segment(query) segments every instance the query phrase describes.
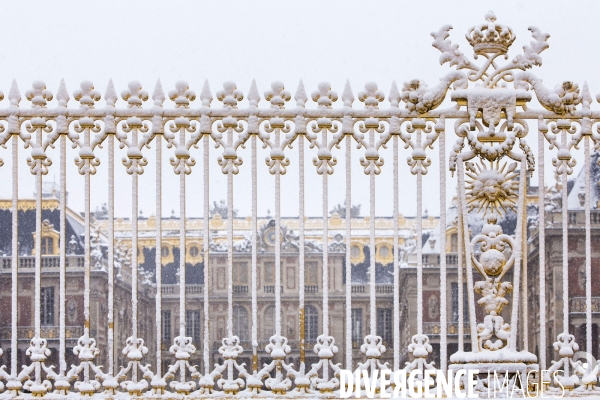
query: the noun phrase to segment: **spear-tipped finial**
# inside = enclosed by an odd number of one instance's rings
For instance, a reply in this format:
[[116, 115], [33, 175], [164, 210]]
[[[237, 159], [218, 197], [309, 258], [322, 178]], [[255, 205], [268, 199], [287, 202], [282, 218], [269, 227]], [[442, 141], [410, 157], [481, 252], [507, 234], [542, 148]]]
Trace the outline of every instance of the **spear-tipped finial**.
[[203, 86], [200, 96], [201, 102], [202, 100], [202, 105], [206, 107], [209, 107], [211, 102], [212, 102], [213, 98], [209, 85], [208, 80], [205, 80]]
[[109, 81], [105, 95], [106, 106], [111, 107], [115, 107], [116, 102], [118, 99], [118, 97], [116, 93], [112, 79], [109, 79]]
[[581, 95], [582, 97], [582, 103], [583, 109], [589, 109], [593, 99], [591, 96], [587, 82], [588, 81], [584, 81], [584, 82]]
[[396, 81], [394, 80], [391, 87], [389, 96], [389, 100], [391, 104], [391, 106], [396, 108], [400, 105], [399, 104], [401, 98], [397, 85]]
[[257, 107], [260, 100], [260, 95], [258, 90], [257, 87], [255, 79], [253, 79], [252, 82], [249, 93], [248, 94], [249, 106], [252, 107]]
[[57, 93], [56, 98], [57, 98], [59, 107], [67, 107], [67, 104], [70, 99], [66, 86], [64, 79], [61, 79]]
[[304, 108], [306, 103], [308, 99], [305, 88], [303, 82], [303, 80], [301, 79], [294, 97], [295, 98], [297, 107], [301, 107]]
[[158, 79], [152, 94], [152, 98], [154, 101], [154, 105], [158, 107], [162, 107], [163, 103], [166, 98], [164, 93], [160, 79]]
[[342, 100], [344, 104], [345, 107], [352, 107], [352, 104], [355, 99], [354, 95], [353, 94], [349, 80], [346, 80], [346, 81], [344, 89], [342, 96]]
[[13, 79], [10, 89], [9, 94], [10, 105], [13, 106], [18, 107], [19, 104], [22, 98], [20, 93], [18, 87], [16, 80]]

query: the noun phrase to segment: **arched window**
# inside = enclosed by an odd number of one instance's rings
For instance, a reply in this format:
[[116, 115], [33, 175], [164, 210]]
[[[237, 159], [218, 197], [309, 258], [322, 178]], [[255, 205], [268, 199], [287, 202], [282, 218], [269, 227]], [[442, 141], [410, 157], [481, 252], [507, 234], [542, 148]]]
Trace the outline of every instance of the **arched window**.
[[44, 255], [51, 255], [53, 254], [54, 240], [52, 237], [42, 237], [42, 249], [41, 254]]
[[384, 246], [380, 247], [379, 253], [382, 258], [387, 258], [389, 255], [389, 248], [387, 246]]
[[360, 255], [360, 247], [359, 249], [358, 245], [353, 245], [351, 248], [351, 257], [354, 258], [358, 258]]
[[274, 305], [268, 307], [265, 311], [264, 316], [264, 338], [268, 339], [269, 338], [273, 335], [275, 334], [275, 318], [276, 314]]
[[161, 250], [161, 253], [162, 257], [168, 257], [170, 253], [170, 251], [168, 247], [164, 246], [163, 246]]
[[318, 318], [319, 318], [317, 309], [311, 305], [306, 305], [304, 309], [304, 320], [305, 318], [304, 331], [305, 341], [311, 342], [315, 342], [317, 338], [318, 334]]
[[190, 249], [190, 253], [191, 257], [197, 257], [199, 254], [199, 250], [197, 246], [192, 246]]
[[243, 307], [237, 305], [233, 307], [233, 334], [237, 336], [240, 341], [248, 341], [249, 339], [248, 329], [249, 325], [248, 318], [248, 311]]

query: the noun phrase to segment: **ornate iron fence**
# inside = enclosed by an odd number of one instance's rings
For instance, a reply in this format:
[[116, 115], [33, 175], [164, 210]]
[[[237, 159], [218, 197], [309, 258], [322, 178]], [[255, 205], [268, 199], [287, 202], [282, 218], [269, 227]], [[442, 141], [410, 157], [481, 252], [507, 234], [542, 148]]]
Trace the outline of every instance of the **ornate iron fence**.
[[[57, 106], [47, 107], [54, 95], [40, 80], [24, 93], [32, 107], [21, 107], [22, 97], [15, 81], [8, 93], [9, 106], [0, 110], [0, 146], [11, 146], [12, 190], [12, 245], [9, 255], [3, 257], [2, 268], [11, 271], [10, 332], [10, 364], [0, 372], [6, 391], [43, 396], [53, 391], [72, 396], [123, 391], [132, 396], [186, 394], [258, 395], [262, 390], [283, 395], [292, 391], [307, 396], [335, 396], [341, 364], [332, 361], [339, 349], [329, 327], [330, 295], [330, 254], [344, 254], [345, 291], [340, 294], [345, 309], [344, 367], [365, 370], [387, 368], [380, 360], [389, 343], [393, 349], [393, 369], [400, 369], [401, 300], [400, 271], [405, 254], [416, 252], [417, 331], [407, 349], [411, 356], [403, 371], [433, 368], [428, 334], [439, 335], [440, 368], [478, 367], [482, 372], [547, 370], [546, 337], [546, 224], [551, 218], [562, 231], [562, 258], [563, 328], [553, 345], [559, 356], [544, 377], [561, 368], [566, 371], [559, 379], [566, 388], [593, 393], [598, 370], [586, 370], [574, 359], [578, 346], [569, 331], [569, 303], [586, 314], [587, 327], [592, 325], [590, 146], [600, 147], [600, 111], [590, 109], [593, 101], [587, 86], [566, 81], [550, 90], [529, 69], [540, 66], [549, 35], [532, 26], [532, 40], [516, 57], [507, 57], [516, 35], [489, 13], [485, 23], [473, 27], [466, 35], [476, 60], [468, 59], [449, 38], [449, 25], [432, 34], [434, 47], [441, 52], [440, 63], [455, 68], [432, 87], [413, 79], [398, 87], [394, 81], [388, 99], [375, 83], [367, 83], [356, 98], [348, 82], [342, 92], [340, 108], [334, 107], [339, 95], [324, 81], [309, 96], [301, 81], [293, 97], [280, 82], [273, 82], [262, 98], [254, 81], [248, 94], [248, 108], [237, 108], [244, 95], [233, 82], [225, 82], [215, 95], [221, 106], [214, 107], [212, 91], [206, 81], [198, 97], [183, 81], [165, 95], [159, 80], [151, 96], [134, 80], [121, 94], [124, 108], [111, 81], [100, 107], [101, 93], [87, 80], [70, 96], [63, 81], [56, 92]], [[179, 249], [186, 250], [186, 180], [196, 163], [192, 151], [200, 145], [204, 189], [201, 257], [209, 261], [212, 251], [226, 252], [227, 326], [223, 337], [212, 337], [210, 327], [209, 267], [204, 268], [203, 284], [186, 288], [186, 256], [179, 256], [178, 285], [162, 285], [162, 251], [155, 251], [155, 324], [141, 332], [139, 257], [139, 177], [149, 165], [145, 153], [154, 145], [156, 184], [156, 221], [162, 221], [163, 149], [173, 152], [170, 163], [179, 182]], [[268, 342], [258, 341], [257, 294], [257, 261], [260, 251], [257, 210], [260, 195], [257, 188], [259, 140], [269, 152], [266, 163], [275, 185], [274, 232], [283, 232], [281, 212], [281, 184], [293, 146], [297, 149], [299, 166], [298, 309], [301, 340], [288, 340], [281, 318], [283, 283], [281, 268], [274, 268], [274, 283], [263, 290], [274, 295], [274, 331]], [[373, 272], [364, 285], [352, 285], [352, 214], [345, 212], [345, 238], [331, 241], [328, 198], [329, 178], [336, 170], [338, 149], [345, 159], [346, 211], [352, 206], [351, 175], [352, 151], [361, 151], [360, 163], [369, 179], [369, 271], [376, 271], [376, 184], [383, 165], [382, 150], [391, 144], [393, 179], [393, 285], [379, 285]], [[447, 173], [457, 174], [457, 250], [448, 249], [445, 233], [439, 235], [439, 310], [439, 322], [424, 322], [423, 181], [434, 156], [439, 164], [439, 227], [447, 227]], [[121, 343], [114, 335], [116, 313], [114, 299], [116, 276], [123, 266], [114, 264], [121, 249], [115, 243], [115, 143], [127, 151], [122, 163], [131, 179], [131, 220], [130, 335]], [[529, 352], [528, 331], [528, 308], [519, 304], [529, 300], [526, 181], [536, 168], [540, 186], [536, 250], [538, 282], [539, 356]], [[70, 262], [66, 228], [67, 148], [70, 144], [79, 151], [75, 163], [84, 180], [83, 247], [83, 265]], [[47, 151], [58, 145], [60, 205], [59, 256], [51, 259], [43, 257], [42, 183], [52, 164]], [[36, 186], [34, 262], [19, 252], [19, 148], [22, 144], [31, 152], [26, 161]], [[245, 245], [234, 243], [234, 178], [242, 166], [241, 149], [250, 145], [252, 234]], [[408, 167], [416, 182], [416, 244], [399, 241], [399, 206], [400, 142], [409, 150]], [[305, 146], [314, 151], [313, 168], [322, 181], [322, 247], [305, 237]], [[218, 166], [225, 177], [227, 242], [210, 245], [210, 146], [219, 150]], [[83, 325], [83, 330], [72, 351], [78, 360], [67, 366], [67, 334], [79, 331], [67, 325], [67, 265], [83, 270]], [[94, 255], [93, 213], [90, 208], [91, 182], [99, 167], [108, 173], [106, 255]], [[569, 225], [585, 222], [585, 298], [569, 302]], [[90, 283], [94, 270], [107, 272], [107, 349], [98, 349], [94, 334], [105, 334], [90, 325]], [[568, 216], [568, 180], [575, 164], [572, 149], [584, 144], [583, 218]], [[59, 272], [58, 326], [43, 327], [41, 278], [45, 268]], [[359, 350], [365, 355], [356, 366], [351, 312], [353, 295], [369, 293], [369, 327]], [[171, 341], [172, 363], [163, 362], [162, 297], [179, 298], [179, 328]], [[33, 268], [34, 328], [19, 327], [19, 280], [28, 268]], [[186, 331], [186, 305], [189, 297], [203, 298], [203, 343], [194, 343]], [[251, 296], [251, 338], [238, 338], [234, 333], [234, 297]], [[458, 265], [458, 304], [466, 296], [468, 317], [459, 306], [457, 322], [448, 320], [447, 276], [449, 264]], [[393, 338], [378, 332], [376, 296], [393, 293]], [[305, 295], [321, 295], [321, 315], [318, 336], [305, 338]], [[320, 284], [305, 284], [306, 251], [322, 253]], [[560, 185], [552, 198], [545, 195], [545, 153], [550, 151]], [[250, 282], [234, 283], [234, 263], [240, 251], [250, 252]], [[48, 333], [59, 336], [57, 365], [49, 365]], [[282, 265], [282, 248], [286, 235], [274, 234], [274, 266]], [[507, 235], [498, 221], [509, 213], [516, 215], [515, 234]], [[30, 339], [25, 366], [18, 370], [18, 340]], [[524, 140], [531, 134], [529, 122], [537, 123], [537, 156]], [[476, 211], [486, 219], [478, 232], [470, 232], [470, 217]], [[163, 225], [157, 222], [154, 239], [156, 249], [163, 249]], [[447, 336], [458, 335], [457, 351], [448, 356]], [[152, 330], [157, 354], [150, 354], [144, 335]], [[107, 353], [107, 368], [100, 368], [95, 361], [101, 350]], [[215, 339], [221, 359], [212, 366], [210, 362]], [[501, 314], [512, 291], [509, 321]], [[263, 345], [269, 358], [259, 364], [258, 347]], [[299, 350], [299, 363], [288, 360], [293, 346]], [[586, 349], [592, 348], [592, 329], [586, 330]], [[485, 314], [476, 315], [476, 293]], [[116, 350], [123, 351], [122, 366], [117, 367]], [[447, 134], [456, 142], [447, 155]], [[100, 160], [100, 147], [106, 146], [107, 160]], [[202, 369], [189, 361], [198, 354]], [[538, 109], [528, 106], [534, 99], [543, 107]], [[72, 95], [79, 107], [68, 107]], [[466, 352], [464, 337], [471, 345]]]

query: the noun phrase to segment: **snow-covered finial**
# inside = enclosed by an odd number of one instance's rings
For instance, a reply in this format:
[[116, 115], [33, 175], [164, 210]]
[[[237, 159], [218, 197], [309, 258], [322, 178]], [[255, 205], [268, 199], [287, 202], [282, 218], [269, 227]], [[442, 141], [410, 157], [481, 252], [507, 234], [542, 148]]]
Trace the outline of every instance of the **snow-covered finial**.
[[209, 85], [208, 80], [205, 80], [200, 96], [200, 98], [202, 102], [202, 106], [209, 107], [211, 102], [212, 102], [213, 98]]
[[66, 86], [64, 79], [61, 79], [57, 93], [56, 97], [58, 101], [58, 106], [61, 107], [67, 107], [68, 102], [70, 99]]
[[494, 22], [498, 19], [497, 18], [492, 10], [490, 10], [486, 13], [485, 18], [485, 20], [489, 22]]
[[374, 82], [369, 82], [365, 84], [365, 90], [358, 93], [358, 97], [360, 101], [365, 103], [365, 108], [370, 108], [377, 109], [380, 102], [382, 102], [385, 98], [384, 92], [378, 89], [378, 85]]
[[283, 82], [279, 81], [275, 81], [271, 83], [271, 89], [264, 92], [265, 99], [271, 103], [271, 108], [277, 108], [281, 109], [285, 108], [285, 102], [290, 101], [291, 97], [290, 93], [285, 89]]
[[116, 102], [118, 99], [114, 86], [112, 79], [109, 79], [109, 81], [105, 94], [106, 107], [115, 107]]
[[148, 100], [148, 93], [142, 89], [142, 84], [138, 81], [131, 81], [128, 85], [128, 90], [124, 90], [121, 94], [121, 96], [124, 100], [128, 102], [128, 108], [141, 108], [144, 101]]
[[258, 90], [257, 87], [255, 79], [253, 79], [251, 85], [248, 95], [249, 106], [255, 108], [257, 107], [260, 100], [260, 95]]
[[223, 84], [223, 88], [217, 92], [217, 99], [223, 102], [223, 107], [237, 108], [237, 103], [243, 99], [243, 94], [241, 90], [237, 89], [236, 83], [232, 81], [228, 81]]
[[338, 97], [336, 92], [332, 90], [329, 82], [320, 82], [318, 86], [318, 90], [312, 92], [311, 96], [313, 101], [317, 102], [319, 108], [329, 109], [332, 108], [332, 103], [337, 101]]
[[12, 106], [18, 107], [19, 104], [21, 100], [21, 96], [17, 83], [15, 79], [13, 79], [9, 92], [9, 98], [11, 107]]
[[300, 81], [294, 97], [295, 98], [297, 107], [299, 107], [304, 108], [306, 103], [308, 99], [303, 82], [302, 78]]
[[96, 101], [100, 100], [101, 96], [100, 92], [95, 89], [91, 81], [83, 81], [80, 85], [80, 89], [74, 91], [74, 96], [75, 100], [80, 102], [80, 107], [93, 109]]
[[389, 100], [391, 104], [392, 107], [397, 108], [399, 107], [399, 103], [401, 98], [395, 79], [392, 83], [392, 84], [389, 96]]
[[157, 81], [154, 89], [152, 94], [152, 98], [156, 107], [162, 107], [164, 102], [166, 98], [164, 93], [160, 79], [157, 79]]
[[352, 104], [355, 99], [353, 94], [349, 80], [346, 80], [345, 86], [344, 89], [342, 96], [342, 101], [344, 102], [344, 106], [347, 107], [352, 107]]
[[32, 88], [27, 90], [25, 93], [26, 99], [32, 102], [32, 107], [36, 107], [45, 108], [47, 104], [47, 101], [52, 101], [53, 95], [51, 91], [47, 89], [45, 84], [42, 80], [37, 80], [32, 83]]
[[175, 86], [174, 90], [169, 91], [169, 98], [176, 103], [176, 107], [185, 108], [189, 108], [190, 101], [195, 101], [196, 95], [194, 91], [190, 89], [188, 83], [185, 81], [178, 81]]
[[591, 96], [587, 82], [588, 81], [584, 81], [584, 82], [581, 95], [582, 97], [582, 105], [583, 109], [589, 109], [591, 104], [593, 100]]

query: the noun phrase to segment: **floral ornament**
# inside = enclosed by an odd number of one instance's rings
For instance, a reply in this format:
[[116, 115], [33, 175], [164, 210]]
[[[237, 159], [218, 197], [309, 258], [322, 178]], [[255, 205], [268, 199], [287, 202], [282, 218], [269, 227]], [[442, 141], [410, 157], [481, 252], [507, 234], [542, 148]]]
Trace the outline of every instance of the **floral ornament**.
[[[252, 376], [247, 383], [250, 390], [256, 393], [260, 393], [260, 387], [258, 387], [258, 382], [262, 383], [262, 379], [267, 378], [264, 385], [275, 394], [280, 394], [285, 395], [292, 387], [292, 382], [289, 376], [295, 376], [296, 371], [294, 371], [292, 366], [284, 362], [287, 355], [291, 352], [291, 348], [288, 344], [287, 338], [279, 334], [275, 334], [270, 338], [268, 343], [265, 348], [266, 352], [272, 357], [272, 361], [264, 365], [262, 369]], [[282, 369], [284, 369], [288, 372], [287, 376], [283, 376]], [[271, 378], [270, 373], [275, 370], [275, 376]]]
[[[583, 136], [579, 134], [581, 133], [571, 121], [562, 119], [548, 123], [542, 119], [538, 123], [538, 129], [549, 144], [549, 150], [557, 149], [556, 157], [552, 158], [552, 163], [555, 168], [555, 172], [557, 176], [563, 176], [572, 174], [576, 161], [572, 156], [570, 150], [577, 147]], [[572, 136], [568, 140], [568, 135]]]
[[[137, 174], [141, 174], [144, 172], [143, 167], [147, 165], [147, 160], [142, 154], [141, 150], [144, 146], [148, 146], [152, 137], [151, 133], [143, 136], [143, 139], [138, 142], [138, 133], [149, 133], [149, 125], [137, 116], [133, 116], [126, 119], [121, 126], [121, 131], [117, 130], [116, 136], [119, 141], [119, 147], [122, 149], [127, 147], [127, 156], [122, 159], [123, 164], [126, 168], [128, 175]], [[148, 98], [148, 93], [143, 89], [139, 81], [131, 81], [128, 86], [128, 90], [123, 91], [121, 96], [128, 104], [128, 108], [137, 109], [141, 109], [143, 104]], [[127, 139], [127, 133], [131, 133], [131, 140]]]
[[[148, 354], [148, 349], [144, 344], [144, 339], [131, 336], [126, 339], [126, 345], [121, 352], [126, 356], [128, 363], [126, 367], [122, 367], [118, 374], [114, 378], [109, 380], [110, 386], [107, 387], [107, 381], [103, 385], [113, 391], [113, 383], [124, 379], [120, 386], [131, 395], [141, 396], [144, 391], [148, 389], [148, 381], [145, 379], [137, 380], [137, 368], [143, 373], [143, 378], [153, 378], [154, 376], [151, 371], [151, 364], [142, 365], [142, 358]], [[133, 375], [131, 380], [125, 380], [129, 371]]]
[[[175, 337], [175, 344], [170, 347], [169, 352], [174, 355], [176, 360], [175, 364], [169, 366], [167, 373], [165, 374], [160, 383], [164, 382], [168, 379], [175, 379], [170, 382], [170, 386], [176, 393], [180, 394], [187, 395], [196, 388], [196, 384], [193, 380], [185, 381], [185, 373], [186, 369], [190, 371], [192, 378], [201, 378], [196, 366], [190, 365], [189, 360], [196, 350], [192, 343], [192, 338], [179, 335], [181, 336]], [[156, 390], [158, 381], [154, 379], [152, 387]], [[180, 370], [179, 380], [175, 380], [177, 370]]]
[[79, 338], [77, 344], [73, 349], [73, 353], [79, 358], [80, 362], [77, 366], [73, 365], [66, 375], [64, 379], [67, 383], [70, 380], [77, 379], [80, 373], [84, 371], [84, 380], [76, 382], [74, 386], [76, 390], [83, 395], [91, 396], [96, 393], [96, 391], [100, 389], [101, 385], [97, 379], [89, 379], [89, 370], [92, 370], [95, 374], [96, 378], [104, 379], [105, 378], [110, 378], [102, 372], [101, 368], [95, 365], [94, 362], [95, 358], [100, 354], [100, 350], [96, 346], [96, 340], [85, 334]]
[[[307, 131], [307, 138], [310, 143], [310, 148], [318, 147], [317, 157], [313, 159], [313, 164], [317, 169], [317, 173], [320, 175], [326, 174], [330, 175], [334, 172], [333, 167], [337, 164], [337, 160], [332, 154], [332, 148], [335, 146], [339, 148], [339, 144], [343, 138], [343, 131], [331, 118], [323, 117], [311, 122], [311, 129]], [[331, 89], [329, 82], [321, 82], [318, 86], [318, 90], [312, 92], [311, 96], [313, 101], [317, 102], [319, 109], [331, 109], [333, 102], [337, 101], [338, 97], [337, 93]], [[333, 134], [332, 140], [328, 140], [328, 132]], [[316, 139], [321, 132], [321, 140]]]
[[[334, 364], [332, 360], [339, 350], [335, 343], [335, 339], [331, 336], [327, 335], [319, 335], [316, 340], [316, 343], [313, 349], [320, 359], [317, 363], [313, 363], [311, 368], [305, 375], [297, 374], [295, 381], [296, 385], [299, 386], [301, 391], [308, 392], [306, 379], [310, 380], [310, 387], [318, 389], [322, 393], [330, 393], [339, 388], [339, 379], [341, 364]], [[329, 368], [333, 369], [334, 373], [333, 377], [329, 378]], [[322, 370], [322, 379], [318, 375], [318, 370]]]
[[[217, 123], [216, 128], [217, 132], [211, 132], [212, 136], [216, 143], [216, 147], [223, 146], [223, 154], [217, 160], [222, 169], [222, 173], [236, 175], [239, 171], [239, 167], [243, 162], [241, 158], [237, 156], [237, 149], [244, 144], [248, 137], [247, 131], [237, 118], [229, 115]], [[223, 84], [223, 89], [217, 92], [217, 99], [222, 102], [224, 108], [230, 110], [237, 109], [237, 103], [243, 99], [243, 95], [234, 82], [228, 81]], [[238, 140], [234, 140], [234, 132], [239, 134]], [[223, 134], [226, 134], [225, 139]]]
[[[506, 273], [513, 267], [515, 260], [515, 256], [513, 252], [516, 247], [514, 240], [511, 236], [504, 234], [501, 227], [497, 223], [497, 219], [495, 215], [488, 215], [487, 220], [482, 229], [481, 234], [475, 236], [471, 242], [471, 247], [474, 248], [479, 244], [481, 253], [479, 259], [475, 258], [475, 254], [471, 254], [473, 264], [477, 269], [486, 279], [490, 277], [495, 277], [496, 282], [499, 282]], [[506, 251], [510, 251], [510, 256], [506, 259]]]
[[[25, 123], [25, 128], [28, 133], [22, 136], [25, 142], [25, 148], [31, 147], [31, 157], [27, 157], [27, 163], [30, 167], [32, 175], [40, 174], [46, 175], [49, 167], [52, 163], [45, 153], [46, 148], [44, 145], [42, 131], [52, 136], [54, 129], [47, 121], [45, 117], [34, 117]], [[32, 108], [39, 109], [45, 109], [48, 101], [52, 100], [53, 96], [51, 91], [47, 90], [44, 81], [36, 81], [32, 84], [32, 88], [26, 91], [26, 97], [32, 104]], [[34, 143], [31, 137], [31, 133], [35, 133], [36, 139]]]
[[518, 195], [518, 183], [515, 179], [519, 175], [515, 171], [517, 167], [517, 163], [511, 163], [507, 168], [507, 162], [500, 166], [500, 160], [495, 163], [490, 163], [489, 169], [485, 163], [476, 163], [477, 171], [472, 163], [468, 163], [466, 174], [468, 178], [466, 183], [468, 212], [475, 210], [479, 213], [482, 211], [484, 216], [489, 212], [499, 214], [506, 213], [510, 209], [516, 211]]
[[380, 104], [385, 98], [383, 91], [379, 90], [377, 84], [374, 82], [369, 82], [365, 84], [365, 89], [357, 94], [360, 101], [365, 103], [365, 108], [378, 109]]
[[387, 350], [383, 343], [382, 337], [377, 335], [370, 334], [365, 336], [364, 341], [360, 348], [361, 352], [366, 356], [365, 362], [359, 363], [354, 373], [358, 373], [360, 377], [360, 380], [354, 384], [360, 389], [364, 389], [365, 387], [363, 371], [370, 371], [370, 377], [376, 369], [382, 370], [389, 369], [388, 363], [381, 363], [379, 359]]
[[[532, 33], [533, 40], [530, 44], [523, 47], [523, 53], [516, 56], [505, 64], [499, 66], [495, 60], [500, 57], [508, 58], [508, 50], [516, 38], [511, 28], [497, 23], [495, 15], [490, 11], [485, 17], [486, 22], [471, 28], [467, 34], [467, 39], [475, 52], [475, 59], [482, 55], [485, 60], [482, 65], [477, 65], [466, 57], [448, 38], [452, 27], [448, 25], [444, 26], [437, 32], [431, 33], [434, 38], [433, 47], [437, 48], [442, 54], [440, 58], [440, 64], [449, 63], [450, 67], [455, 65], [457, 70], [468, 69], [468, 79], [474, 82], [480, 80], [485, 88], [495, 88], [501, 81], [510, 82], [514, 80], [514, 70], [525, 70], [542, 64], [540, 53], [549, 47], [547, 41], [549, 35], [541, 32], [537, 27], [528, 28]], [[506, 86], [503, 82], [500, 86]]]
[[408, 351], [413, 355], [414, 359], [412, 362], [406, 362], [405, 370], [407, 375], [412, 371], [416, 369], [421, 370], [435, 370], [434, 363], [435, 362], [427, 363], [427, 357], [433, 351], [427, 335], [421, 334], [412, 335], [411, 342], [407, 348]]
[[[27, 379], [23, 385], [23, 389], [30, 391], [34, 397], [43, 397], [52, 387], [51, 383], [47, 380], [42, 380], [41, 373], [43, 369], [49, 379], [57, 379], [58, 375], [53, 371], [54, 366], [46, 367], [45, 362], [51, 353], [47, 346], [47, 340], [36, 335], [30, 342], [30, 346], [26, 349], [26, 355], [29, 356], [32, 363], [28, 366], [24, 365], [22, 370], [15, 379], [21, 381]], [[35, 375], [33, 379], [29, 378], [31, 373]]]
[[[211, 393], [214, 386], [214, 379], [219, 378], [216, 385], [223, 390], [226, 395], [236, 395], [245, 385], [243, 378], [250, 376], [245, 368], [245, 363], [241, 364], [237, 364], [237, 358], [243, 353], [243, 349], [239, 342], [239, 338], [233, 335], [222, 339], [222, 345], [218, 350], [224, 361], [222, 365], [216, 364], [213, 371], [209, 374], [205, 374], [200, 381], [200, 385], [204, 390], [205, 393]], [[238, 378], [234, 380], [233, 375], [234, 369], [238, 371]], [[223, 377], [224, 372], [227, 377]]]
[[[196, 163], [193, 157], [191, 157], [189, 149], [193, 146], [197, 148], [197, 143], [201, 138], [201, 134], [196, 121], [192, 121], [183, 115], [174, 119], [170, 124], [169, 131], [174, 134], [179, 132], [179, 144], [175, 140], [175, 135], [165, 135], [169, 147], [175, 147], [175, 157], [170, 157], [170, 162], [174, 169], [175, 174], [179, 175], [183, 173], [187, 175], [191, 173], [191, 168]], [[185, 109], [189, 108], [190, 101], [194, 101], [196, 97], [195, 92], [190, 89], [187, 82], [181, 81], [176, 83], [176, 89], [169, 92], [170, 99], [175, 102], [177, 109]], [[186, 142], [185, 136], [186, 132], [191, 133], [191, 138]]]
[[79, 101], [81, 108], [85, 108], [94, 109], [95, 103], [101, 99], [101, 95], [99, 91], [95, 90], [93, 83], [89, 81], [83, 81], [80, 85], [80, 89], [74, 91], [73, 95], [76, 101]]
[[[271, 147], [270, 155], [265, 159], [266, 164], [269, 168], [269, 173], [284, 175], [286, 172], [286, 167], [290, 165], [289, 159], [285, 156], [284, 151], [287, 146], [291, 147], [291, 143], [296, 139], [297, 133], [291, 129], [290, 124], [281, 117], [272, 117], [262, 125], [266, 134], [259, 136], [263, 142], [265, 147]], [[265, 99], [271, 102], [271, 108], [278, 109], [285, 109], [285, 103], [291, 99], [290, 93], [286, 91], [283, 82], [276, 81], [271, 84], [271, 89], [264, 92]], [[281, 141], [282, 134], [287, 134]], [[272, 141], [270, 133], [274, 133]]]
[[[575, 337], [567, 332], [564, 332], [557, 335], [557, 341], [553, 343], [554, 350], [558, 353], [560, 359], [552, 364], [548, 371], [543, 374], [543, 381], [551, 382], [554, 381], [557, 385], [561, 385], [565, 389], [571, 391], [580, 383], [580, 378], [576, 375], [581, 375], [587, 378], [586, 370], [582, 365], [581, 361], [575, 361], [576, 354], [579, 349], [579, 345], [575, 342]], [[559, 375], [554, 372], [564, 370], [570, 366], [573, 368], [572, 374]], [[594, 384], [597, 378], [594, 377]], [[545, 385], [547, 389], [552, 390]]]
[[426, 153], [426, 148], [433, 148], [433, 144], [445, 129], [443, 121], [430, 121], [420, 118], [414, 118], [404, 125], [405, 131], [400, 131], [400, 137], [405, 143], [405, 148], [413, 148], [411, 156], [407, 158], [407, 162], [411, 169], [413, 175], [419, 174], [426, 175], [431, 164], [431, 160]]
[[[101, 125], [90, 116], [85, 116], [75, 121], [74, 130], [79, 134], [83, 134], [83, 141], [79, 140], [79, 135], [74, 141], [74, 147], [79, 145], [79, 158], [76, 159], [75, 162], [81, 175], [94, 175], [96, 172], [96, 167], [100, 166], [100, 161], [96, 157], [93, 151], [95, 146], [99, 146], [100, 142], [97, 137], [92, 141], [90, 137], [91, 132], [98, 133], [101, 131]], [[80, 102], [80, 107], [87, 110], [94, 109], [95, 102], [100, 100], [100, 96], [99, 92], [95, 90], [93, 85], [90, 81], [85, 81], [80, 84], [80, 89], [74, 92], [74, 98]]]
[[274, 81], [271, 85], [271, 89], [264, 92], [265, 101], [266, 100], [270, 102], [270, 107], [276, 109], [285, 109], [285, 102], [290, 101], [291, 97], [290, 93], [286, 90], [285, 90], [283, 82], [279, 81]]

